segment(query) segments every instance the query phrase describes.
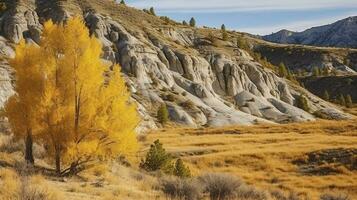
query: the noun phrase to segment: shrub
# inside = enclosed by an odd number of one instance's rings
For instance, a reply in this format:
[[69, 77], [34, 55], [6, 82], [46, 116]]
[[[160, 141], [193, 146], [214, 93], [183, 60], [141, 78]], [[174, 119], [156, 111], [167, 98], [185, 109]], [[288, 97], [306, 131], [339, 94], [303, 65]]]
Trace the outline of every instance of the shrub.
[[189, 168], [186, 166], [185, 165], [181, 159], [177, 159], [176, 163], [175, 164], [174, 171], [174, 175], [179, 177], [182, 178], [186, 178], [191, 177], [191, 173]]
[[212, 43], [214, 43], [216, 39], [213, 33], [211, 31], [208, 35], [208, 40]]
[[169, 120], [169, 115], [166, 104], [162, 104], [159, 108], [157, 112], [157, 116], [158, 120], [161, 124], [166, 124]]
[[237, 37], [237, 47], [241, 49], [243, 49], [247, 51], [251, 50], [250, 49], [249, 45], [246, 40], [243, 39], [243, 37]]
[[7, 8], [6, 3], [2, 2], [0, 4], [0, 13], [6, 11]]
[[166, 178], [162, 180], [161, 181], [161, 189], [165, 194], [168, 198], [174, 199], [187, 200], [193, 200], [200, 199], [201, 189], [199, 185], [192, 180], [188, 179], [182, 179], [171, 177], [170, 178]]
[[44, 181], [43, 177], [39, 176], [34, 176], [32, 177], [31, 177], [23, 183], [22, 182], [22, 187], [20, 197], [20, 199], [29, 200], [56, 200], [63, 199], [62, 195], [55, 189], [51, 187], [44, 183]]
[[287, 198], [286, 198], [284, 193], [282, 191], [278, 190], [274, 190], [270, 192], [270, 195], [274, 198], [272, 199], [279, 200], [287, 200]]
[[145, 160], [142, 160], [139, 167], [147, 171], [156, 171], [161, 170], [166, 173], [172, 174], [173, 169], [172, 162], [172, 156], [168, 153], [166, 151], [163, 147], [162, 142], [161, 144], [159, 140], [156, 140], [150, 147], [149, 151], [146, 156]]
[[0, 152], [4, 152], [9, 153], [19, 152], [23, 150], [24, 148], [24, 146], [22, 142], [16, 141], [12, 135], [4, 135], [0, 137]]
[[344, 194], [333, 194], [325, 193], [327, 194], [323, 194], [320, 196], [320, 200], [351, 200], [351, 199], [348, 195]]
[[248, 186], [244, 184], [243, 184], [237, 189], [236, 193], [236, 197], [237, 199], [252, 200], [267, 200], [268, 198], [268, 196], [266, 192], [258, 190], [255, 188], [251, 186]]
[[320, 68], [316, 67], [314, 67], [313, 70], [313, 76], [317, 77], [321, 75], [321, 71]]
[[279, 76], [282, 77], [287, 77], [288, 76], [288, 72], [287, 68], [284, 63], [280, 63], [279, 66], [278, 70], [279, 72]]
[[307, 112], [311, 111], [310, 110], [309, 105], [308, 107], [308, 102], [306, 98], [307, 97], [303, 97], [305, 96], [301, 94], [297, 99], [296, 97], [296, 103], [297, 107]]
[[346, 107], [351, 108], [353, 103], [351, 96], [352, 95], [347, 94], [349, 95], [346, 95], [346, 99], [345, 97], [346, 101]]
[[165, 97], [166, 100], [171, 102], [175, 102], [175, 96], [172, 94], [167, 94]]
[[271, 197], [276, 200], [294, 200], [309, 199], [307, 196], [303, 197], [300, 197], [296, 192], [292, 191], [291, 191], [287, 194], [286, 194], [280, 190], [275, 190], [270, 192]]
[[332, 120], [333, 118], [332, 116], [322, 110], [318, 110], [316, 111], [312, 114], [316, 117], [323, 119]]
[[161, 16], [160, 18], [165, 21], [166, 24], [169, 24], [171, 20], [170, 19], [169, 17], [165, 16]]
[[181, 106], [184, 108], [192, 110], [195, 109], [195, 105], [194, 102], [190, 101], [192, 100], [187, 100], [187, 101], [180, 103], [180, 107]]
[[343, 94], [340, 94], [339, 97], [338, 101], [340, 105], [345, 106], [346, 106], [346, 100]]
[[211, 200], [220, 200], [232, 198], [236, 195], [236, 192], [242, 184], [242, 182], [238, 179], [230, 175], [226, 174], [207, 174], [198, 178], [203, 185], [203, 191], [209, 194]]
[[327, 90], [325, 90], [323, 95], [323, 99], [327, 101], [331, 100], [330, 99], [330, 96]]

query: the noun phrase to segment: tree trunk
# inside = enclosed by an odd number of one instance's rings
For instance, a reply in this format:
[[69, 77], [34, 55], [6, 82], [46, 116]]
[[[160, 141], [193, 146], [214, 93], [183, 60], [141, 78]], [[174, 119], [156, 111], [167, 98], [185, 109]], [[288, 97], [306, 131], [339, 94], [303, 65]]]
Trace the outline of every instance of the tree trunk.
[[59, 150], [56, 150], [55, 154], [55, 158], [56, 170], [57, 175], [60, 175], [61, 173], [61, 159]]
[[30, 128], [27, 132], [27, 135], [25, 139], [25, 159], [27, 163], [32, 165], [34, 164], [33, 149], [33, 143], [32, 132]]

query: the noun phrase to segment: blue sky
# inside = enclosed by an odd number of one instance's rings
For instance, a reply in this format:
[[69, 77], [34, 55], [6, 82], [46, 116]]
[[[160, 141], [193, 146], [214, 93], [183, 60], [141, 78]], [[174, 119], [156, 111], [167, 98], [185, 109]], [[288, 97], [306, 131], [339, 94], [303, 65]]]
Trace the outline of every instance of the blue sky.
[[311, 27], [328, 24], [347, 17], [357, 15], [357, 0], [264, 0], [126, 0], [126, 4], [139, 8], [148, 8], [152, 6], [155, 8], [157, 14], [167, 16], [178, 21], [186, 20], [187, 22], [193, 16], [196, 20], [198, 25], [202, 26], [219, 27], [223, 22], [229, 30], [230, 29], [263, 35], [278, 31], [285, 28], [294, 31], [301, 31]]

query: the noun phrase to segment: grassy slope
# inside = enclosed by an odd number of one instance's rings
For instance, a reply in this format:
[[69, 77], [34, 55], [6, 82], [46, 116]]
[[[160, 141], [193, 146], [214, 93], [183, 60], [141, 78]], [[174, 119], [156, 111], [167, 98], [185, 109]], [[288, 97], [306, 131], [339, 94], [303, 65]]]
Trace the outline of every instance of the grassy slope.
[[[304, 174], [300, 171], [298, 166], [292, 163], [295, 159], [306, 159], [305, 153], [327, 149], [345, 148], [343, 149], [356, 148], [357, 140], [357, 125], [356, 121], [333, 122], [331, 121], [321, 121], [309, 123], [271, 126], [273, 125], [245, 126], [221, 128], [197, 129], [166, 129], [149, 134], [145, 145], [148, 146], [153, 140], [158, 139], [164, 144], [169, 151], [177, 155], [183, 156], [184, 160], [189, 163], [193, 171], [198, 174], [211, 171], [218, 172], [227, 172], [235, 174], [241, 177], [250, 184], [266, 189], [278, 188], [286, 190], [291, 190], [311, 195], [316, 200], [321, 193], [329, 190], [348, 192], [352, 197], [352, 199], [357, 198], [357, 175], [356, 171], [349, 170], [348, 167], [333, 163], [326, 165], [329, 168], [336, 170], [336, 174], [321, 176], [310, 174]], [[353, 159], [356, 163], [356, 155]]]

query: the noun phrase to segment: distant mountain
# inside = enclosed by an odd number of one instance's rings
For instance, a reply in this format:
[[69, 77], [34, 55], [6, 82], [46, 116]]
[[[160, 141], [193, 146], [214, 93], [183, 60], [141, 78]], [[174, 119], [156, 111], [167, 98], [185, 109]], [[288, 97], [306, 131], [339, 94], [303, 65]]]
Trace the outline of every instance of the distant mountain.
[[300, 44], [317, 46], [344, 47], [357, 48], [357, 16], [349, 17], [331, 24], [312, 28], [306, 30], [302, 32], [294, 32], [287, 30], [282, 30], [278, 32], [268, 35], [261, 37], [265, 40], [272, 42], [288, 44]]

